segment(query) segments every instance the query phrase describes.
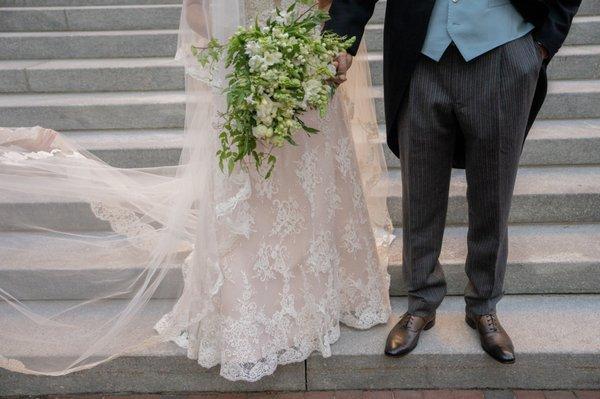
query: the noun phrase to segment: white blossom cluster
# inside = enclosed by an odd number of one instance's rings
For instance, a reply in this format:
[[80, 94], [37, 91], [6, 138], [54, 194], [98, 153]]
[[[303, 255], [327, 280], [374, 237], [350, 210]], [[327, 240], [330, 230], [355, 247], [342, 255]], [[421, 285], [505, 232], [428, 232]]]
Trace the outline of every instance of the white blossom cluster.
[[353, 44], [354, 39], [342, 38], [330, 32], [322, 34], [321, 27], [328, 16], [314, 5], [303, 13], [297, 10], [299, 3], [305, 4], [311, 0], [298, 0], [286, 10], [276, 9], [265, 23], [256, 22], [252, 26], [240, 28], [224, 46], [213, 40], [206, 49], [194, 49], [199, 62], [204, 65], [213, 64], [224, 58], [225, 66], [230, 70], [225, 91], [227, 98], [227, 111], [224, 115], [223, 126], [220, 136], [222, 146], [218, 154], [221, 167], [232, 171], [236, 164], [243, 164], [248, 159], [253, 159], [258, 170], [264, 170], [263, 165], [267, 165], [266, 177], [270, 176], [276, 161], [271, 149], [294, 143], [293, 135], [301, 131], [314, 135], [317, 130], [307, 126], [301, 121], [301, 115], [308, 110], [317, 110], [321, 116], [325, 116], [334, 91], [329, 80], [335, 76], [334, 58]]

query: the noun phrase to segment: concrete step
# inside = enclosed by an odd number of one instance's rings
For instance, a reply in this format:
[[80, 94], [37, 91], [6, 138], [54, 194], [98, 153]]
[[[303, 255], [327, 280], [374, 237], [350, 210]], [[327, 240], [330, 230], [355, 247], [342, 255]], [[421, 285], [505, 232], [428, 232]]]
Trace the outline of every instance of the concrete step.
[[[20, 300], [29, 301], [46, 301], [75, 300], [96, 298], [115, 291], [114, 280], [131, 282], [142, 273], [147, 265], [148, 253], [123, 247], [120, 237], [111, 232], [92, 232], [76, 237], [48, 232], [22, 232], [0, 233], [0, 253], [3, 261], [0, 267], [0, 277], [5, 287], [10, 287], [12, 294]], [[169, 268], [167, 275], [154, 296], [155, 299], [176, 299], [183, 288], [180, 261]], [[132, 293], [124, 288], [122, 297], [131, 298]], [[32, 282], [40, 281], [37, 287], [32, 287]], [[73, 253], [78, 253], [78, 259], [73, 259]]]
[[175, 54], [177, 41], [177, 30], [113, 30], [109, 31], [42, 32], [6, 32], [0, 33], [0, 60], [39, 59], [90, 58], [119, 58], [142, 57], [171, 57]]
[[120, 130], [98, 131], [71, 131], [64, 134], [79, 146], [87, 150], [107, 163], [113, 166], [123, 168], [139, 168], [169, 166], [178, 164], [183, 142], [183, 133], [181, 129], [144, 130]]
[[[562, 80], [558, 81], [551, 81], [549, 85], [547, 98], [538, 116], [541, 119], [577, 119], [600, 118], [600, 84], [600, 80]], [[373, 94], [379, 123], [383, 123], [385, 119], [384, 114], [383, 89], [380, 85], [373, 88]]]
[[[600, 45], [587, 45], [585, 46], [566, 46], [562, 48], [549, 65], [548, 72], [550, 80], [569, 80], [574, 79], [578, 80], [593, 79], [600, 79]], [[373, 84], [378, 85], [383, 84], [383, 54], [380, 52], [369, 52], [369, 58]]]
[[591, 16], [579, 16], [574, 18], [571, 30], [565, 41], [565, 44], [576, 44], [580, 45], [591, 44], [600, 44], [600, 15], [593, 15]]
[[[579, 16], [600, 15], [600, 0], [583, 0], [577, 15]], [[384, 23], [385, 15], [385, 9], [387, 5], [387, 0], [379, 0], [376, 6], [375, 11], [370, 23], [379, 24]]]
[[[573, 165], [589, 165], [600, 164], [600, 120], [596, 119], [567, 120], [538, 120], [534, 125], [526, 142], [521, 159], [521, 166]], [[390, 151], [388, 147], [384, 145], [384, 151], [388, 168], [399, 168], [400, 163], [397, 157]], [[381, 132], [383, 137], [385, 127], [381, 127]]]
[[0, 31], [8, 32], [51, 31], [85, 31], [155, 29], [174, 29], [178, 28], [181, 11], [181, 6], [177, 4], [159, 4], [154, 5], [81, 6], [71, 7], [14, 7], [0, 8]]
[[[596, 206], [600, 201], [600, 167], [524, 167], [520, 170], [516, 185], [510, 219], [511, 223], [589, 223], [600, 222], [600, 208]], [[22, 228], [15, 221], [27, 217], [52, 229], [63, 231], [102, 231], [107, 229], [107, 224], [95, 218], [87, 204], [76, 202], [59, 202], [46, 198], [29, 198], [25, 201], [17, 196], [0, 199], [0, 231], [11, 231]], [[449, 207], [447, 219], [449, 225], [467, 225], [466, 185], [464, 171], [454, 171], [450, 192]], [[400, 170], [390, 170], [390, 189], [388, 203], [391, 216], [395, 226], [402, 226], [402, 207]]]
[[[394, 316], [387, 326], [378, 327], [366, 332], [345, 330], [338, 344], [334, 345], [332, 357], [326, 359], [316, 356], [310, 357], [307, 362], [307, 386], [309, 390], [396, 388], [408, 389], [415, 388], [485, 388], [556, 389], [580, 387], [598, 387], [600, 383], [597, 377], [600, 366], [600, 348], [597, 344], [597, 329], [600, 325], [597, 309], [598, 296], [514, 296], [505, 298], [498, 307], [501, 322], [511, 335], [517, 351], [517, 363], [510, 366], [501, 365], [482, 353], [476, 334], [464, 323], [464, 304], [461, 298], [447, 298], [438, 311], [435, 328], [422, 335], [418, 348], [412, 353], [401, 359], [388, 358], [382, 354], [384, 343], [388, 332], [398, 319]], [[405, 300], [396, 298], [393, 302], [393, 309], [398, 315], [406, 310]]]
[[[596, 206], [600, 200], [600, 167], [522, 167], [519, 172], [516, 184], [510, 217], [510, 223], [583, 223], [600, 222], [600, 209]], [[463, 170], [455, 170], [453, 174], [447, 219], [449, 225], [462, 225], [467, 224], [466, 180]], [[388, 203], [391, 216], [395, 225], [400, 226], [402, 221], [401, 179], [399, 170], [390, 170], [390, 196]]]
[[141, 5], [164, 4], [181, 4], [181, 0], [0, 0], [0, 7], [63, 7], [86, 6], [104, 6], [127, 5]]
[[[104, 9], [104, 13], [114, 12], [119, 18], [89, 16], [90, 10], [77, 8], [81, 22], [69, 27], [70, 31], [34, 32], [0, 32], [0, 46], [3, 50], [0, 54], [0, 59], [8, 60], [15, 59], [95, 58], [146, 57], [167, 57], [175, 53], [177, 28], [176, 24], [169, 29], [162, 29], [168, 20], [176, 20], [177, 8], [166, 5], [164, 10], [145, 7], [147, 13], [159, 14], [166, 13], [165, 22], [156, 25], [148, 15], [139, 18], [127, 17], [131, 11], [120, 13], [118, 8]], [[572, 33], [567, 40], [567, 44], [588, 45], [600, 45], [600, 16], [576, 17]], [[383, 24], [369, 24], [366, 29], [365, 38], [370, 51], [381, 51], [383, 43]], [[27, 17], [16, 18], [12, 15], [3, 17], [10, 20], [5, 29], [12, 29], [11, 25], [22, 26], [17, 20], [25, 18], [38, 19], [43, 17], [28, 14], [26, 9], [21, 8]], [[7, 14], [18, 13], [8, 8]], [[60, 18], [56, 16], [59, 20], [52, 23], [56, 25], [61, 23]], [[69, 21], [63, 16], [63, 25]], [[137, 9], [126, 6], [126, 10]], [[114, 25], [109, 25], [115, 19]], [[128, 22], [132, 26], [125, 26]]]
[[539, 114], [539, 118], [546, 119], [568, 119], [591, 118], [596, 118], [600, 117], [600, 85], [600, 80], [574, 80], [572, 81], [565, 80], [561, 81], [553, 81], [549, 82], [548, 95], [546, 101]]
[[[98, 239], [106, 239], [108, 233], [90, 232], [83, 238], [74, 238], [51, 233], [5, 232], [0, 234], [0, 280], [12, 288], [20, 300], [27, 301], [80, 300], [89, 298], [104, 292], [101, 281], [111, 281], [110, 277], [131, 278], [139, 275], [144, 269], [145, 254], [122, 249], [118, 244], [104, 249], [98, 243]], [[505, 294], [600, 294], [600, 249], [596, 244], [600, 239], [600, 224], [583, 224], [579, 225], [515, 225], [510, 227], [510, 247], [505, 286]], [[464, 270], [467, 228], [463, 227], [449, 227], [446, 231], [441, 257], [448, 284], [448, 295], [462, 295], [467, 279]], [[396, 230], [397, 239], [391, 248], [389, 271], [391, 278], [390, 295], [395, 296], [406, 296], [406, 287], [402, 274], [402, 230]], [[170, 265], [167, 276], [154, 297], [158, 299], [176, 299], [182, 288], [181, 264]], [[31, 281], [40, 281], [37, 287], [31, 287]], [[81, 254], [77, 259], [73, 259], [72, 253]]]
[[[194, 361], [187, 358], [184, 350], [171, 343], [163, 343], [152, 348], [131, 353], [90, 370], [59, 377], [30, 376], [8, 372], [4, 369], [0, 369], [0, 396], [19, 395], [29, 392], [38, 394], [55, 392], [72, 393], [146, 392], [243, 391], [296, 391], [305, 389], [305, 364], [301, 362], [280, 367], [274, 376], [270, 376], [256, 383], [231, 382], [220, 377], [218, 367], [208, 370], [200, 366]], [[46, 344], [11, 345], [4, 340], [0, 340], [0, 346], [3, 356], [33, 359], [41, 359], [55, 364], [65, 358], [74, 354], [69, 346], [56, 342], [49, 338]], [[95, 327], [126, 305], [122, 300], [110, 300], [97, 305], [95, 309], [87, 305], [83, 311], [70, 312], [71, 317], [76, 320], [78, 325], [89, 326], [90, 335]], [[148, 331], [175, 303], [170, 300], [151, 300], [145, 309], [143, 316], [136, 319], [139, 328]], [[65, 300], [60, 302], [43, 301], [39, 302], [28, 302], [27, 306], [38, 313], [53, 314], [69, 305]], [[0, 306], [0, 317], [3, 321], [16, 317], [3, 302]], [[27, 336], [28, 330], [23, 327], [22, 334]]]
[[578, 12], [578, 15], [600, 15], [600, 0], [583, 0], [583, 1]]
[[122, 91], [184, 90], [184, 71], [182, 66], [172, 58], [131, 58], [117, 59], [87, 59], [0, 61], [0, 92], [11, 93], [91, 92]]
[[592, 79], [600, 79], [600, 45], [587, 45], [585, 46], [566, 46], [562, 48], [549, 65], [548, 70], [548, 75], [551, 80], [573, 79], [579, 80]]
[[[162, 129], [156, 130], [135, 129], [131, 130], [90, 130], [65, 132], [64, 134], [82, 148], [87, 149], [104, 161], [114, 166], [126, 168], [164, 166], [177, 164], [179, 159], [182, 135], [181, 129]], [[521, 166], [600, 165], [600, 120], [541, 120], [536, 123], [526, 144], [521, 160]], [[399, 159], [384, 145], [384, 151], [388, 167], [392, 169], [399, 168]]]
[[[600, 293], [600, 249], [596, 244], [600, 239], [600, 224], [566, 225], [540, 225], [512, 225], [509, 229], [509, 257], [504, 289], [505, 294], [547, 294]], [[467, 227], [448, 227], [445, 232], [443, 248], [440, 258], [446, 277], [449, 295], [463, 295], [467, 282], [467, 278], [464, 270], [467, 251]], [[396, 233], [398, 237], [392, 246], [389, 271], [392, 279], [390, 293], [394, 296], [403, 296], [407, 294], [402, 272], [402, 232], [400, 228]]]
[[185, 96], [181, 91], [157, 92], [87, 93], [59, 94], [5, 95], [0, 97], [0, 119], [5, 126], [27, 126], [40, 125], [60, 131], [71, 130], [108, 129], [134, 129], [147, 128], [154, 129], [183, 127], [185, 108], [184, 106]]
[[[0, 119], [5, 126], [30, 126], [38, 124], [61, 131], [72, 130], [104, 129], [175, 128], [183, 126], [184, 116], [184, 95], [182, 91], [156, 91], [154, 92], [115, 92], [93, 93], [43, 94], [13, 94], [3, 95], [0, 99]], [[546, 103], [540, 114], [541, 119], [569, 119], [600, 118], [600, 79], [590, 81], [558, 81], [552, 82]], [[375, 98], [379, 122], [383, 124], [383, 101], [381, 87], [377, 87], [372, 91]]]
[[[600, 16], [596, 15], [580, 16], [575, 17], [569, 34], [564, 44], [575, 45], [596, 45], [600, 44]], [[365, 36], [367, 47], [370, 51], [381, 51], [383, 47], [383, 23], [373, 21], [366, 27]]]
[[[55, 60], [10, 60], [0, 61], [0, 92], [9, 93], [48, 92], [134, 91], [161, 90], [175, 90], [184, 89], [183, 68], [171, 57], [158, 57], [154, 58], [73, 59]], [[566, 79], [600, 79], [600, 46], [565, 46], [554, 60], [549, 69], [550, 77], [555, 80]], [[369, 56], [374, 84], [379, 85], [383, 84], [383, 70], [382, 53], [373, 52]]]
[[[562, 296], [510, 296], [500, 302], [498, 309], [501, 321], [513, 339], [517, 352], [517, 363], [510, 366], [498, 364], [481, 350], [476, 333], [464, 323], [464, 304], [462, 298], [447, 298], [438, 310], [436, 326], [422, 335], [418, 348], [408, 356], [398, 359], [384, 357], [383, 350], [386, 335], [397, 320], [396, 315], [386, 324], [363, 332], [343, 327], [339, 341], [333, 345], [330, 359], [313, 354], [305, 363], [296, 363], [280, 367], [274, 375], [253, 384], [230, 382], [218, 377], [218, 368], [205, 370], [186, 357], [184, 351], [173, 344], [162, 344], [152, 349], [134, 353], [90, 370], [60, 377], [31, 376], [0, 370], [0, 395], [36, 395], [81, 393], [230, 391], [370, 389], [456, 388], [521, 389], [599, 389], [600, 385], [597, 377], [600, 367], [600, 350], [597, 344], [597, 332], [600, 327], [600, 319], [595, 311], [600, 295], [566, 295]], [[69, 354], [69, 348], [52, 343], [45, 345], [12, 345], [0, 342], [6, 356], [38, 358], [50, 362]], [[113, 301], [107, 304], [99, 304], [95, 312], [76, 313], [72, 316], [92, 330], [100, 319], [124, 304]], [[139, 324], [143, 327], [149, 327], [173, 305], [171, 301], [152, 300]], [[27, 304], [34, 310], [49, 314], [63, 308], [66, 304], [53, 302], [33, 302]], [[401, 314], [406, 308], [406, 299], [392, 299], [394, 313]], [[2, 318], [10, 317], [5, 304], [1, 306]]]
[[[142, 29], [149, 29], [153, 26], [163, 26], [174, 30], [178, 24], [178, 18], [172, 19], [178, 13], [172, 10], [163, 14], [163, 18], [156, 18], [157, 14], [152, 11], [140, 9], [149, 6], [161, 6], [166, 5], [179, 7], [181, 2], [177, 0], [1, 0], [0, 7], [6, 8], [0, 12], [10, 18], [0, 19], [8, 23], [4, 26], [0, 25], [0, 29], [7, 31], [62, 30], [75, 30], [74, 26], [81, 26], [81, 30], [90, 30], [92, 26], [104, 26], [97, 29], [138, 29], [142, 26], [148, 26]], [[583, 2], [577, 17], [596, 16], [600, 13], [600, 6], [598, 0], [589, 0]], [[598, 29], [593, 20], [583, 20], [582, 24], [586, 26], [577, 31], [577, 35], [581, 35], [583, 40], [595, 40], [592, 34]], [[380, 0], [377, 5], [370, 24], [383, 24], [385, 16], [385, 9], [387, 2]], [[128, 15], [132, 19], [128, 22], [112, 10], [118, 7], [132, 7], [138, 7], [138, 10], [127, 10]], [[68, 7], [90, 8], [88, 10], [60, 10]], [[107, 16], [116, 17], [115, 20], [101, 20]], [[15, 8], [30, 9], [29, 16], [24, 13], [28, 10], [19, 10]], [[144, 19], [141, 15], [146, 15], [150, 19]]]

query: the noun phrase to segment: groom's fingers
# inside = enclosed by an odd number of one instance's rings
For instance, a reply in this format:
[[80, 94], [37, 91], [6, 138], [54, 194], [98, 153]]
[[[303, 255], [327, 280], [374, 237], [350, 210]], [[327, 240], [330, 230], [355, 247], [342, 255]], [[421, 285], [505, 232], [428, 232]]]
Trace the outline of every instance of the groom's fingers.
[[339, 85], [343, 83], [347, 80], [347, 75], [346, 77], [347, 72], [350, 67], [352, 62], [352, 58], [349, 54], [345, 53], [341, 53], [335, 61], [334, 61], [333, 65], [336, 67], [337, 73], [336, 77], [332, 79], [333, 83]]
[[344, 74], [336, 76], [334, 79], [331, 80], [336, 84], [339, 85], [343, 83], [347, 80], [347, 78], [345, 74]]

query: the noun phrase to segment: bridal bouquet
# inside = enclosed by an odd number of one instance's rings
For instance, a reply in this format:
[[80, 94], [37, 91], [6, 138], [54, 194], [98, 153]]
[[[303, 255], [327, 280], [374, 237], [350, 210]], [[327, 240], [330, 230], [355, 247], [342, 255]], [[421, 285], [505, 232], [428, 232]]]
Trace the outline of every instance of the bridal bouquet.
[[[201, 65], [213, 67], [222, 60], [230, 72], [226, 78], [225, 92], [227, 108], [222, 116], [223, 122], [219, 136], [221, 147], [217, 153], [221, 169], [231, 172], [237, 164], [245, 165], [247, 161], [253, 161], [258, 172], [265, 171], [264, 177], [269, 178], [276, 163], [276, 157], [272, 153], [273, 149], [288, 144], [295, 145], [294, 134], [301, 130], [310, 135], [318, 133], [317, 129], [307, 126], [301, 119], [302, 114], [309, 110], [317, 110], [322, 118], [326, 113], [335, 89], [328, 81], [336, 75], [336, 69], [333, 63], [338, 54], [348, 49], [356, 39], [342, 37], [330, 32], [321, 33], [321, 26], [329, 17], [326, 12], [319, 10], [314, 0], [297, 0], [286, 10], [276, 9], [264, 23], [255, 22], [251, 27], [241, 27], [224, 45], [212, 39], [205, 48], [192, 47], [193, 54]], [[311, 6], [302, 12], [297, 9], [301, 4]]]

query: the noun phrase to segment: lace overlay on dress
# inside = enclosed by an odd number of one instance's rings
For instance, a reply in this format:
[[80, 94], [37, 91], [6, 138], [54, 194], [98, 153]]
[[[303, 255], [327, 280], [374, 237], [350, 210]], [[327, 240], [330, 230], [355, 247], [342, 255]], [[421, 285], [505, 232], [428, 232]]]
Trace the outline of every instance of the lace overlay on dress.
[[[330, 346], [340, 337], [340, 322], [355, 328], [365, 329], [388, 320], [390, 312], [388, 292], [389, 277], [377, 254], [377, 247], [364, 201], [356, 164], [339, 100], [335, 100], [327, 120], [321, 120], [313, 113], [307, 114], [307, 122], [319, 127], [322, 133], [312, 137], [300, 136], [298, 146], [284, 147], [278, 157], [280, 163], [269, 181], [265, 181], [254, 172], [245, 172], [247, 179], [242, 179], [242, 172], [231, 180], [220, 178], [219, 189], [232, 196], [220, 202], [220, 214], [229, 214], [220, 218], [219, 234], [233, 244], [221, 252], [221, 268], [224, 280], [218, 294], [212, 297], [210, 306], [183, 331], [164, 327], [179, 317], [168, 315], [158, 328], [166, 338], [187, 349], [188, 355], [207, 368], [221, 364], [221, 375], [230, 380], [256, 381], [274, 372], [278, 365], [305, 360], [312, 352], [318, 351], [324, 356], [331, 356]], [[232, 212], [239, 212], [241, 219], [253, 221], [242, 230], [233, 221]], [[251, 192], [247, 195], [245, 184], [249, 184]]]
[[[277, 149], [278, 166], [268, 181], [251, 171], [239, 171], [230, 179], [218, 174], [214, 177], [218, 204], [218, 235], [226, 245], [220, 245], [220, 269], [223, 278], [217, 294], [199, 299], [192, 280], [186, 278], [186, 290], [173, 312], [166, 316], [157, 327], [162, 336], [187, 349], [187, 355], [205, 367], [221, 366], [221, 375], [230, 380], [256, 381], [274, 372], [279, 365], [302, 361], [316, 351], [326, 357], [331, 355], [331, 345], [340, 338], [340, 322], [354, 328], [365, 329], [387, 321], [390, 313], [387, 259], [380, 258], [378, 243], [386, 246], [388, 242], [374, 231], [363, 192], [363, 182], [349, 130], [347, 109], [343, 95], [337, 95], [326, 117], [321, 119], [312, 111], [304, 118], [308, 125], [317, 127], [322, 133], [311, 137], [298, 135], [298, 145]], [[264, 0], [244, 0], [249, 23], [272, 12], [272, 3]], [[374, 182], [378, 176], [367, 177]], [[188, 266], [193, 271], [192, 260]]]

